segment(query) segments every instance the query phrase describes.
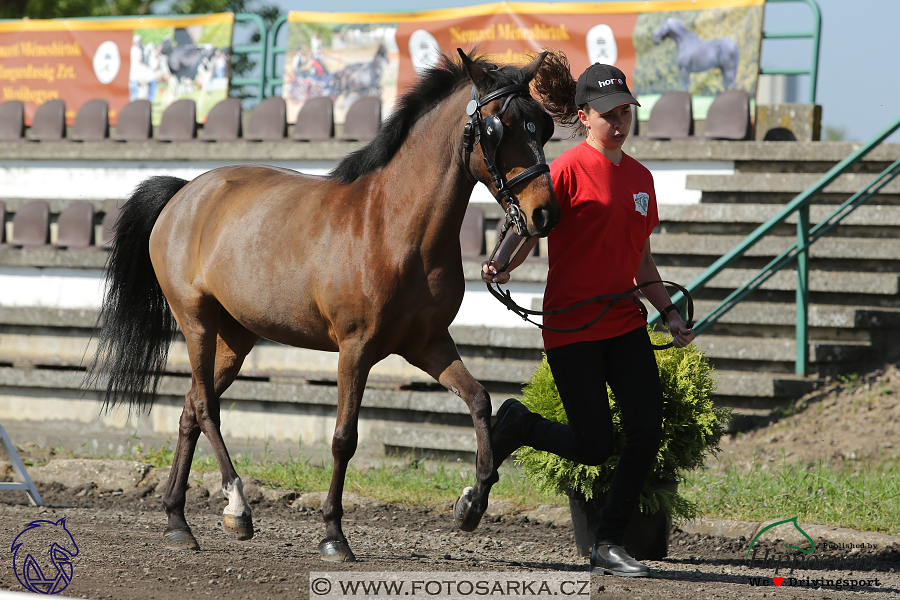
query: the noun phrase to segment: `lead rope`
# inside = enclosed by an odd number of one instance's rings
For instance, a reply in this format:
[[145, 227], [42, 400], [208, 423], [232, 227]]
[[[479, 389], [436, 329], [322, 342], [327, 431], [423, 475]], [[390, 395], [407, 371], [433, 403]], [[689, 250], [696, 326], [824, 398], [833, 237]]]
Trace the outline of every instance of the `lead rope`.
[[[693, 327], [694, 306], [692, 297], [686, 288], [677, 283], [665, 280], [657, 280], [644, 282], [623, 292], [596, 296], [561, 309], [546, 311], [534, 311], [520, 306], [512, 299], [509, 290], [503, 290], [499, 284], [486, 283], [488, 291], [509, 310], [520, 316], [523, 320], [536, 326], [541, 329], [561, 333], [571, 333], [585, 330], [597, 323], [600, 319], [620, 301], [625, 300], [633, 302], [638, 308], [645, 320], [648, 316], [647, 308], [633, 293], [652, 284], [660, 283], [671, 286], [682, 292], [687, 301], [688, 318], [686, 322], [689, 329]], [[550, 327], [532, 320], [529, 316], [541, 316], [562, 314], [596, 302], [606, 301], [606, 305], [595, 318], [581, 326], [564, 329]], [[495, 247], [488, 260], [493, 262], [511, 225], [511, 220], [507, 217], [499, 235]], [[507, 269], [512, 258], [516, 256], [528, 238], [523, 236], [516, 248], [510, 255], [510, 260], [500, 269], [500, 273]], [[674, 346], [674, 340], [664, 345], [651, 345], [656, 350], [663, 350]]]

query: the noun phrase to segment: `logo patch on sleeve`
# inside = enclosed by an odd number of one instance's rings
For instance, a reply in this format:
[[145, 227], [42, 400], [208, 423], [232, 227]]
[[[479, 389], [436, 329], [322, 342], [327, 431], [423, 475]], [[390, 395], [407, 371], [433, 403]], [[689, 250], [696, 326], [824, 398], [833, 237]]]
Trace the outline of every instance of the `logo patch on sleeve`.
[[635, 211], [646, 217], [648, 209], [649, 201], [649, 196], [646, 192], [641, 192], [633, 195], [635, 206]]

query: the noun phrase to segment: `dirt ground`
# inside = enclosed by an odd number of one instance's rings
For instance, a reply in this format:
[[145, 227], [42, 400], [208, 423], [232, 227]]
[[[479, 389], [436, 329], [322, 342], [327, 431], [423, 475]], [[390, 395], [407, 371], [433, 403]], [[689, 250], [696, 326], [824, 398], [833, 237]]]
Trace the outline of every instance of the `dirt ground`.
[[[39, 486], [46, 507], [30, 507], [22, 492], [0, 492], [0, 548], [10, 548], [16, 535], [30, 522], [39, 519], [56, 521], [63, 517], [79, 549], [72, 580], [62, 596], [132, 600], [206, 597], [228, 599], [310, 598], [310, 572], [462, 572], [467, 573], [568, 571], [579, 577], [587, 576], [587, 560], [577, 555], [570, 523], [537, 521], [521, 514], [490, 518], [471, 534], [458, 531], [453, 524], [449, 499], [438, 507], [416, 508], [376, 503], [346, 510], [344, 528], [358, 561], [354, 563], [334, 564], [321, 561], [316, 546], [324, 531], [320, 510], [291, 507], [287, 501], [270, 501], [260, 495], [251, 499], [257, 533], [251, 541], [239, 542], [221, 532], [222, 499], [200, 488], [189, 491], [187, 515], [202, 548], [201, 552], [172, 552], [161, 547], [165, 521], [158, 498], [150, 492], [136, 493], [49, 484]], [[591, 598], [743, 599], [748, 598], [820, 599], [865, 596], [879, 598], [900, 597], [900, 548], [833, 548], [822, 556], [863, 557], [870, 562], [858, 570], [809, 569], [788, 573], [745, 563], [749, 540], [692, 535], [675, 530], [667, 559], [650, 563], [654, 577], [640, 580], [590, 575]], [[783, 453], [789, 459], [810, 461], [822, 459], [860, 461], [867, 457], [894, 458], [893, 431], [900, 406], [900, 370], [892, 366], [805, 399], [806, 408], [769, 426], [726, 441], [721, 459], [732, 462], [779, 460]], [[0, 562], [0, 590], [24, 591], [17, 580], [10, 552]], [[756, 544], [757, 552], [786, 552], [781, 546]], [[840, 589], [819, 583], [817, 579], [848, 580]]]
[[853, 375], [841, 377], [819, 390], [799, 400], [789, 409], [794, 412], [767, 426], [723, 439], [721, 452], [717, 459], [723, 466], [745, 466], [752, 460], [758, 465], [778, 463], [783, 459], [789, 462], [809, 463], [824, 461], [835, 464], [869, 461], [896, 461], [900, 456], [900, 368], [893, 364], [860, 376]]

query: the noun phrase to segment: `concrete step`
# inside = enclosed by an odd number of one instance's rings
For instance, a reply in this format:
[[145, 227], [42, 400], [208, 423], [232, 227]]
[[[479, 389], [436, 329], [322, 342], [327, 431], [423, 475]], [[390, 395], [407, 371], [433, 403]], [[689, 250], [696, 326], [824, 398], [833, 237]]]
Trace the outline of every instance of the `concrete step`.
[[371, 434], [374, 442], [383, 445], [385, 454], [414, 454], [430, 458], [461, 459], [472, 462], [478, 447], [474, 427], [454, 426], [445, 426], [426, 424], [405, 424], [401, 426], [391, 426], [374, 429]]
[[[708, 192], [735, 192], [745, 194], [776, 193], [793, 193], [798, 194], [813, 186], [823, 176], [819, 174], [795, 173], [737, 173], [733, 175], [712, 175], [688, 174], [686, 180], [686, 188]], [[840, 176], [823, 190], [823, 193], [852, 195], [871, 183], [874, 178], [874, 174], [864, 173], [848, 173]], [[876, 202], [880, 194], [900, 194], [900, 182], [896, 179], [882, 188], [872, 201]]]
[[[693, 224], [708, 223], [731, 223], [762, 224], [782, 210], [783, 206], [775, 204], [702, 203], [693, 205], [659, 205], [658, 210], [661, 222], [672, 222]], [[880, 205], [865, 205], [856, 209], [842, 221], [842, 225], [869, 226], [900, 226], [900, 206]], [[810, 210], [810, 222], [814, 225], [823, 221], [834, 212], [835, 207], [830, 205], [813, 205]], [[786, 219], [787, 224], [797, 224], [797, 216], [796, 212]]]
[[[778, 338], [754, 338], [743, 336], [699, 335], [694, 342], [714, 363], [718, 359], [748, 361], [793, 363], [796, 358], [796, 343], [794, 339]], [[811, 364], [820, 363], [837, 363], [863, 360], [871, 350], [870, 342], [848, 341], [810, 341], [809, 346], [809, 359]]]
[[[900, 276], [896, 273], [841, 272], [813, 270], [809, 274], [809, 288], [811, 292], [823, 292], [841, 294], [865, 294], [879, 296], [896, 296], [900, 291]], [[746, 269], [726, 268], [706, 284], [706, 288], [733, 290], [751, 279], [758, 271], [754, 269]], [[688, 284], [704, 273], [706, 269], [701, 267], [680, 267], [659, 265], [659, 270], [663, 279]], [[792, 291], [796, 289], [796, 271], [781, 270], [760, 287], [765, 290]]]
[[[813, 259], [893, 260], [900, 260], [900, 239], [886, 238], [875, 239], [830, 237], [826, 236], [814, 243], [808, 251]], [[726, 254], [742, 243], [746, 237], [735, 235], [695, 234], [674, 234], [660, 233], [653, 235], [651, 242], [654, 255], [686, 255], [719, 257]], [[745, 252], [744, 256], [753, 257], [775, 257], [796, 243], [796, 236], [766, 236]]]
[[[808, 326], [814, 329], [819, 328], [829, 333], [844, 336], [850, 335], [854, 331], [864, 335], [871, 328], [893, 328], [900, 327], [900, 308], [861, 307], [818, 304], [811, 304], [808, 308]], [[719, 318], [716, 322], [725, 325], [744, 325], [758, 327], [766, 326], [777, 327], [796, 327], [796, 303], [756, 302], [742, 302]], [[714, 301], [695, 301], [695, 320], [709, 314], [719, 303]]]
[[762, 399], [774, 400], [795, 399], [814, 389], [823, 380], [813, 377], [806, 377], [777, 373], [720, 370], [715, 373], [717, 383], [716, 388], [716, 396], [733, 398], [737, 397], [755, 400]]

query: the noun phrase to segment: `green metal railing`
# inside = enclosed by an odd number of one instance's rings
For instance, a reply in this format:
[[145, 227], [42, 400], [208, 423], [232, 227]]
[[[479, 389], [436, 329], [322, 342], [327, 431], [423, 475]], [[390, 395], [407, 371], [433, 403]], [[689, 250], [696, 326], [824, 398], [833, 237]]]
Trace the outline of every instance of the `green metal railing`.
[[276, 87], [283, 85], [283, 76], [276, 76], [275, 69], [277, 61], [275, 55], [282, 55], [286, 54], [286, 46], [276, 46], [276, 41], [281, 28], [287, 23], [287, 15], [283, 15], [274, 22], [268, 34], [267, 49], [267, 66], [265, 90], [267, 96], [272, 96]]
[[265, 97], [267, 68], [268, 31], [264, 21], [259, 15], [246, 13], [235, 13], [235, 23], [250, 23], [255, 24], [258, 30], [259, 42], [253, 44], [232, 46], [232, 54], [259, 54], [259, 60], [257, 64], [259, 74], [248, 77], [230, 77], [230, 86], [239, 86], [248, 85], [255, 86], [257, 90], [256, 98], [259, 102]]
[[[796, 259], [797, 263], [796, 320], [796, 355], [795, 372], [799, 375], [806, 375], [808, 366], [809, 247], [900, 174], [900, 158], [880, 173], [864, 188], [850, 197], [829, 216], [810, 229], [809, 213], [811, 200], [842, 174], [848, 171], [866, 155], [900, 127], [900, 117], [884, 130], [832, 168], [811, 187], [797, 196], [777, 214], [760, 226], [735, 248], [712, 264], [702, 275], [686, 286], [691, 293], [700, 289], [722, 271], [741, 257], [753, 246], [794, 213], [798, 214], [797, 241], [765, 266], [752, 278], [729, 295], [695, 324], [695, 333], [702, 333], [748, 295], [759, 288], [776, 273]], [[672, 300], [677, 304], [683, 304], [683, 295], [679, 293]]]
[[793, 32], [789, 31], [779, 32], [763, 32], [763, 39], [812, 39], [813, 43], [811, 64], [809, 68], [766, 68], [760, 67], [760, 75], [810, 75], [810, 85], [808, 99], [810, 105], [816, 105], [817, 80], [821, 30], [821, 12], [815, 0], [766, 0], [766, 3], [776, 3], [799, 2], [806, 3], [810, 8], [813, 14], [814, 21], [813, 30], [807, 31]]

